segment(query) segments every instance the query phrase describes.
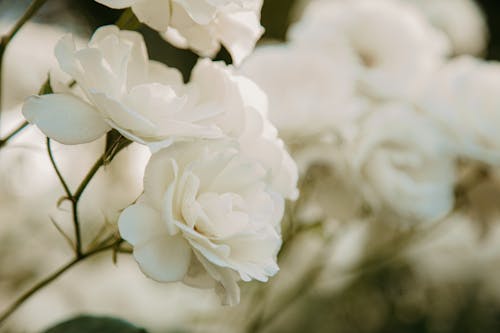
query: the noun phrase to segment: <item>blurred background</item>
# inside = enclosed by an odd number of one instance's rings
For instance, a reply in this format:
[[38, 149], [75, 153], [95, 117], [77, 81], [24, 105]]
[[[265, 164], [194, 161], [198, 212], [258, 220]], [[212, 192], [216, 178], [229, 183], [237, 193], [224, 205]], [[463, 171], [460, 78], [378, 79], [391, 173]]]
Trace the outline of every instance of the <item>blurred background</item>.
[[[343, 223], [320, 224], [310, 223], [300, 227], [300, 232], [285, 233], [287, 242], [280, 256], [281, 271], [269, 284], [251, 283], [242, 285], [242, 304], [232, 308], [221, 307], [212, 292], [192, 289], [180, 284], [161, 285], [144, 277], [130, 256], [121, 254], [114, 265], [108, 253], [73, 269], [29, 301], [9, 320], [2, 332], [40, 332], [59, 322], [79, 314], [103, 315], [123, 318], [151, 332], [258, 332], [421, 333], [500, 332], [500, 179], [496, 168], [489, 177], [481, 180], [470, 199], [489, 215], [487, 220], [466, 218], [460, 209], [446, 217], [446, 221], [423, 231], [411, 228], [399, 229], [360, 220]], [[55, 205], [63, 193], [46, 156], [43, 135], [31, 127], [0, 152], [0, 308], [5, 307], [21, 292], [71, 258], [70, 250], [51, 222], [55, 221], [67, 231], [71, 228], [69, 207]], [[37, 92], [55, 61], [52, 55], [53, 44], [65, 33], [71, 32], [85, 41], [97, 27], [115, 22], [121, 13], [88, 0], [71, 1], [49, 0], [34, 20], [19, 33], [6, 54], [4, 80], [2, 136], [22, 120], [19, 109], [24, 98]], [[133, 144], [98, 176], [87, 192], [82, 205], [86, 233], [84, 237], [90, 240], [104, 228], [113, 229], [117, 214], [141, 193], [141, 174], [150, 153]], [[285, 41], [289, 25], [300, 18], [305, 1], [281, 0], [264, 0], [261, 23], [266, 29], [262, 42]], [[76, 185], [102, 150], [104, 142], [100, 141], [88, 145], [71, 147], [54, 144], [57, 159], [71, 186]], [[144, 26], [139, 29], [147, 41], [150, 57], [182, 70], [186, 81], [197, 59], [194, 53], [169, 46], [155, 32]], [[500, 2], [496, 0], [476, 1], [483, 13], [488, 31], [485, 48], [478, 56], [490, 60], [500, 60]], [[4, 33], [29, 4], [30, 0], [0, 0], [0, 33]], [[223, 50], [215, 58], [231, 62], [227, 52]], [[307, 175], [322, 173], [322, 166], [316, 166]]]

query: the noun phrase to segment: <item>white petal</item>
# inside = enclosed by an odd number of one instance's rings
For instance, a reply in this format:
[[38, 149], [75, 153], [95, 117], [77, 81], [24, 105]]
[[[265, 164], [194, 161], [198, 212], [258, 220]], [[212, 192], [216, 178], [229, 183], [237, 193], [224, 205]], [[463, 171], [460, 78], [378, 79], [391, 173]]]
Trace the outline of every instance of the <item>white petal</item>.
[[258, 14], [253, 12], [247, 11], [249, 12], [238, 12], [225, 15], [219, 15], [218, 27], [217, 28], [220, 41], [227, 49], [231, 55], [233, 62], [238, 67], [244, 59], [252, 52], [258, 39], [262, 36], [264, 29], [260, 24]]
[[76, 79], [79, 79], [80, 70], [77, 68], [75, 60], [76, 45], [72, 36], [68, 34], [62, 37], [55, 46], [54, 53], [58, 61], [60, 67], [63, 71], [72, 76]]
[[137, 135], [139, 133], [143, 134], [146, 133], [152, 133], [156, 130], [156, 125], [142, 115], [129, 108], [118, 100], [114, 99], [106, 94], [105, 93], [90, 91], [90, 96], [93, 101], [106, 116], [106, 118], [110, 119], [117, 128], [132, 131]]
[[142, 204], [134, 204], [123, 211], [119, 218], [118, 222], [120, 234], [124, 239], [134, 246], [148, 241], [157, 236], [162, 232], [167, 232], [164, 227], [162, 231], [162, 224], [159, 212], [149, 206]]
[[205, 1], [195, 0], [176, 0], [176, 2], [180, 4], [186, 11], [193, 20], [198, 24], [205, 25], [209, 23], [214, 19], [217, 11], [217, 9], [215, 6], [211, 5]]
[[135, 15], [136, 15], [140, 22], [144, 23], [156, 30], [161, 32], [166, 31], [169, 25], [170, 19], [170, 0], [142, 0], [144, 1], [139, 1], [132, 5], [132, 9]]
[[152, 155], [147, 165], [143, 179], [144, 183], [144, 191], [146, 196], [157, 205], [160, 207], [162, 204], [162, 199], [169, 186], [176, 182], [178, 171], [178, 166], [175, 160], [165, 151]]
[[108, 7], [115, 9], [121, 9], [129, 7], [141, 0], [94, 0], [97, 2]]
[[171, 68], [160, 62], [152, 60], [150, 60], [148, 68], [149, 74], [148, 76], [149, 80], [148, 82], [155, 82], [160, 84], [167, 85], [171, 86], [175, 91], [182, 89], [184, 84], [182, 75], [180, 71], [175, 68]]
[[157, 281], [162, 282], [170, 282], [179, 281], [183, 279], [188, 270], [191, 258], [191, 248], [185, 239], [180, 236], [176, 236], [172, 237], [168, 235], [164, 235], [134, 248], [134, 256], [140, 266], [142, 271], [148, 276]]
[[196, 257], [206, 270], [210, 276], [218, 282], [215, 287], [215, 291], [220, 298], [223, 305], [228, 305], [233, 306], [239, 304], [240, 300], [240, 291], [239, 287], [237, 283], [239, 277], [236, 272], [228, 268], [218, 267], [209, 262], [201, 255], [195, 251]]
[[63, 144], [80, 144], [93, 141], [105, 134], [110, 128], [99, 113], [91, 105], [76, 97], [68, 94], [49, 94], [51, 95], [35, 96], [29, 97], [24, 104], [22, 112], [25, 118], [31, 123], [37, 125], [42, 132], [47, 136]]

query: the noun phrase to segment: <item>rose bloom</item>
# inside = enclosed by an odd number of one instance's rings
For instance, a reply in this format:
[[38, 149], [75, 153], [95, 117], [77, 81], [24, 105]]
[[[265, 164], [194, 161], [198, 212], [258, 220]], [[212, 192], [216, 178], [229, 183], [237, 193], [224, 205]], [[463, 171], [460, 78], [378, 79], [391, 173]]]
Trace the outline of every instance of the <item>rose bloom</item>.
[[343, 1], [322, 0], [312, 2], [306, 9], [300, 21], [293, 25], [289, 32], [289, 38], [292, 42], [311, 48], [320, 48], [334, 59], [347, 52], [351, 54], [350, 58], [359, 68], [358, 88], [363, 94], [376, 99], [413, 98], [425, 82], [426, 78], [442, 63], [449, 52], [449, 44], [444, 34], [436, 29], [413, 7], [405, 3], [394, 0], [365, 1], [361, 0]]
[[461, 54], [482, 55], [486, 49], [488, 41], [488, 30], [485, 18], [478, 4], [473, 0], [410, 0], [410, 2], [423, 12], [433, 25], [447, 34], [451, 42], [453, 53], [457, 55]]
[[438, 72], [429, 83], [428, 89], [423, 92], [420, 105], [428, 114], [438, 120], [449, 135], [451, 140], [456, 143], [456, 148], [461, 156], [466, 157], [496, 165], [500, 165], [500, 100], [498, 92], [500, 88], [500, 62], [487, 62], [468, 56], [461, 56], [450, 61]]
[[92, 141], [106, 133], [110, 128], [114, 128], [129, 139], [149, 146], [153, 152], [176, 141], [189, 140], [196, 138], [233, 138], [239, 140], [247, 155], [261, 158], [261, 162], [268, 168], [268, 176], [281, 194], [292, 199], [297, 197], [297, 172], [295, 164], [288, 154], [275, 129], [267, 118], [267, 100], [265, 94], [249, 79], [232, 73], [230, 69], [221, 62], [215, 63], [207, 59], [200, 60], [191, 73], [191, 81], [184, 85], [180, 72], [157, 62], [148, 60], [145, 45], [140, 34], [129, 31], [119, 31], [115, 26], [107, 26], [97, 30], [86, 48], [77, 51], [70, 37], [64, 37], [56, 46], [56, 54], [61, 68], [75, 79], [80, 90], [30, 97], [23, 106], [23, 113], [28, 121], [37, 125], [45, 135], [65, 144], [78, 144]]
[[176, 143], [152, 156], [145, 171], [144, 182], [144, 192], [137, 203], [124, 210], [119, 220], [119, 229], [122, 237], [134, 246], [134, 256], [145, 274], [155, 280], [162, 282], [182, 281], [188, 285], [203, 288], [215, 288], [223, 303], [233, 305], [239, 302], [238, 280], [248, 281], [253, 280], [266, 281], [278, 271], [276, 257], [281, 244], [280, 223], [284, 210], [283, 198], [271, 189], [267, 183], [265, 168], [259, 163], [242, 155], [236, 142], [199, 140], [191, 142]]
[[161, 143], [169, 144], [172, 136], [217, 137], [222, 135], [222, 131], [211, 124], [207, 125], [202, 122], [214, 116], [214, 110], [209, 108], [195, 108], [187, 109], [188, 98], [182, 90], [183, 81], [179, 72], [160, 63], [148, 60], [145, 44], [140, 33], [128, 31], [120, 31], [114, 26], [105, 26], [95, 32], [87, 47], [77, 50], [71, 36], [64, 36], [56, 46], [55, 53], [61, 68], [75, 80], [79, 90], [30, 97], [24, 104], [23, 113], [27, 120], [37, 125], [47, 136], [65, 144], [78, 144], [93, 141], [114, 127], [128, 138], [143, 144]]
[[229, 51], [235, 64], [239, 64], [253, 49], [257, 40], [261, 37], [264, 30], [260, 24], [260, 12], [262, 5], [262, 0], [203, 0], [197, 1], [185, 0], [95, 0], [98, 2], [112, 8], [119, 9], [130, 7], [139, 20], [154, 29], [162, 33], [163, 37], [177, 47], [190, 48], [203, 56], [214, 56], [220, 49], [221, 43]]
[[384, 218], [413, 222], [437, 220], [447, 214], [453, 208], [454, 198], [455, 166], [455, 155], [448, 138], [431, 118], [419, 113], [410, 104], [394, 102], [374, 107], [373, 112], [360, 123], [359, 133], [345, 148], [346, 157], [350, 165], [350, 176], [362, 193], [367, 203], [372, 207], [376, 214], [385, 214]]

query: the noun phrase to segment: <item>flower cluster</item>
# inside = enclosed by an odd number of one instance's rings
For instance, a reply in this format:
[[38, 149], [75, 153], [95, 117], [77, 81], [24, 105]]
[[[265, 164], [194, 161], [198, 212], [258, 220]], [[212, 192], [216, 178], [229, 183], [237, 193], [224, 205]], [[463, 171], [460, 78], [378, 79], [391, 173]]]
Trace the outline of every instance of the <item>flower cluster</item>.
[[[267, 117], [267, 100], [263, 92], [251, 80], [233, 73], [232, 67], [205, 59], [200, 60], [192, 70], [190, 82], [184, 83], [180, 72], [161, 63], [149, 60], [144, 41], [139, 33], [119, 30], [115, 25], [98, 28], [85, 48], [77, 48], [71, 36], [65, 36], [57, 44], [55, 52], [60, 68], [76, 82], [72, 88], [60, 84], [55, 93], [28, 98], [23, 107], [23, 115], [48, 137], [65, 144], [80, 144], [94, 141], [113, 128], [129, 140], [148, 146], [153, 154], [144, 174], [144, 192], [134, 204], [124, 210], [118, 221], [120, 233], [134, 248], [134, 255], [144, 273], [155, 280], [163, 282], [182, 281], [189, 285], [215, 289], [225, 304], [237, 304], [239, 300], [238, 280], [266, 280], [278, 271], [276, 257], [281, 245], [280, 222], [284, 213], [284, 198], [297, 198], [297, 168]], [[209, 16], [218, 13], [216, 6], [212, 6]], [[195, 18], [204, 18], [201, 11]]]
[[165, 39], [177, 47], [190, 48], [203, 56], [212, 56], [219, 51], [221, 44], [229, 51], [235, 63], [239, 64], [253, 49], [257, 40], [261, 37], [263, 30], [260, 24], [260, 12], [262, 5], [262, 0], [224, 0], [220, 1], [208, 0], [195, 1], [189, 0], [96, 0], [96, 1], [111, 8], [120, 9], [130, 7], [139, 20], [154, 29], [160, 32]]
[[[499, 102], [494, 92], [499, 85], [498, 64], [485, 62], [463, 54], [481, 54], [486, 37], [484, 20], [476, 5], [469, 1], [337, 0], [311, 0], [307, 5], [300, 19], [290, 27], [287, 43], [261, 46], [243, 64], [241, 71], [256, 81], [268, 94], [271, 107], [270, 117], [289, 145], [304, 175], [319, 164], [328, 168], [320, 183], [335, 184], [316, 193], [313, 202], [305, 206], [302, 218], [313, 220], [322, 219], [349, 220], [369, 216], [386, 221], [409, 222], [440, 220], [451, 212], [455, 204], [456, 185], [460, 180], [459, 166], [465, 159], [472, 167], [478, 162], [498, 165], [498, 117], [495, 112]], [[468, 35], [457, 35], [453, 29], [456, 22], [445, 21], [445, 17], [455, 17], [435, 8], [449, 8], [465, 19], [459, 23], [469, 25]], [[351, 204], [331, 210], [331, 197]]]

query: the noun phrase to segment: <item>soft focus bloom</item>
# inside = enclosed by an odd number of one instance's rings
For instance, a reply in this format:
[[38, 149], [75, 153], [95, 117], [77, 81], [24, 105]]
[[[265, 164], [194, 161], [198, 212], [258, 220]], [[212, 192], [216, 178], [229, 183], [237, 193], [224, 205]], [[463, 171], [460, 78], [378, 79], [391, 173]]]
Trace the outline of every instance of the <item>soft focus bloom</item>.
[[347, 56], [334, 58], [327, 53], [319, 50], [302, 47], [291, 44], [261, 46], [242, 64], [241, 71], [257, 83], [267, 94], [269, 101], [269, 118], [279, 131], [280, 135], [288, 142], [303, 141], [304, 137], [315, 136], [319, 133], [341, 131], [342, 127], [359, 116], [360, 107], [356, 92], [356, 86], [357, 68]]
[[500, 99], [499, 95], [500, 83], [500, 64], [496, 62], [486, 62], [467, 56], [463, 56], [450, 61], [435, 76], [422, 96], [421, 106], [429, 114], [439, 120], [457, 146], [459, 153], [463, 156], [499, 165], [500, 161]]
[[357, 183], [366, 200], [376, 212], [382, 214], [387, 213], [398, 218], [404, 218], [403, 221], [416, 221], [435, 220], [444, 216], [452, 209], [454, 200], [453, 186], [455, 181], [454, 162], [452, 151], [446, 138], [430, 118], [418, 113], [409, 105], [401, 103], [391, 103], [379, 106], [360, 124], [359, 135], [346, 148], [353, 178]]
[[138, 19], [161, 33], [170, 42], [179, 47], [190, 48], [204, 56], [214, 56], [219, 50], [222, 43], [232, 56], [234, 62], [238, 64], [252, 51], [257, 40], [261, 37], [263, 30], [260, 24], [260, 12], [262, 5], [262, 0], [203, 0], [199, 1], [185, 0], [96, 0], [96, 1], [112, 8], [122, 8], [131, 7]]
[[134, 255], [144, 273], [155, 280], [162, 282], [182, 281], [189, 285], [204, 288], [215, 288], [225, 304], [237, 304], [239, 300], [238, 280], [249, 281], [253, 279], [265, 281], [278, 271], [276, 256], [281, 244], [279, 223], [283, 215], [283, 198], [269, 188], [266, 177], [266, 171], [261, 164], [242, 155], [237, 144], [225, 141], [199, 141], [187, 143], [177, 143], [153, 155], [145, 171], [144, 184], [144, 193], [136, 203], [125, 210], [118, 221], [121, 235], [134, 246]]
[[422, 11], [428, 18], [432, 24], [446, 33], [451, 41], [452, 47], [455, 54], [464, 54], [479, 55], [485, 52], [488, 40], [488, 34], [487, 27], [483, 13], [475, 1], [471, 0], [410, 0], [410, 2]]
[[421, 87], [430, 73], [443, 61], [448, 52], [448, 41], [442, 33], [431, 26], [421, 14], [409, 5], [392, 0], [376, 1], [333, 1], [326, 0], [312, 2], [306, 10], [301, 20], [291, 28], [289, 36], [293, 43], [297, 43], [313, 48], [321, 48], [334, 58], [349, 51], [351, 59], [360, 67], [359, 88], [364, 94], [377, 99], [396, 98], [412, 98]]

